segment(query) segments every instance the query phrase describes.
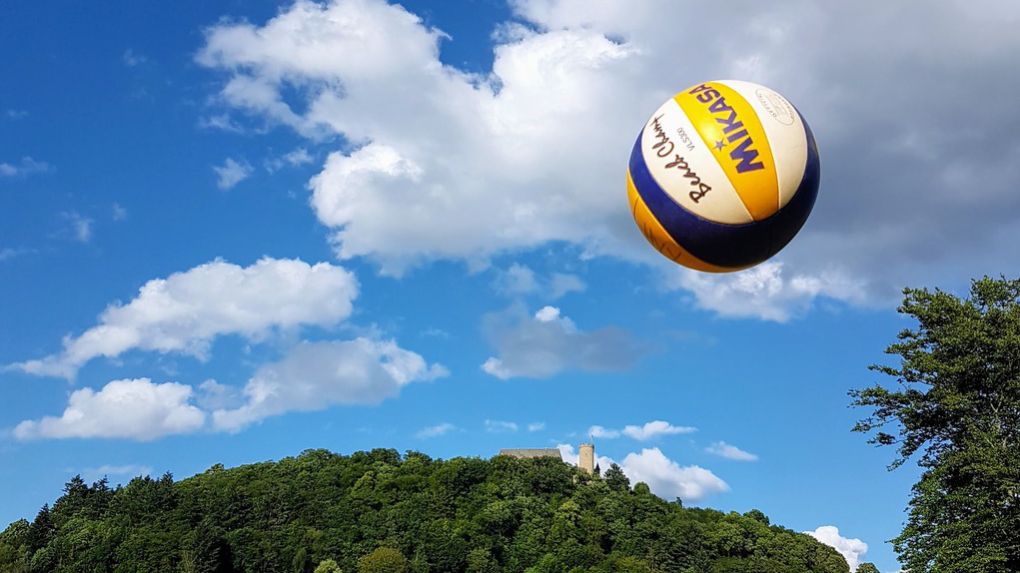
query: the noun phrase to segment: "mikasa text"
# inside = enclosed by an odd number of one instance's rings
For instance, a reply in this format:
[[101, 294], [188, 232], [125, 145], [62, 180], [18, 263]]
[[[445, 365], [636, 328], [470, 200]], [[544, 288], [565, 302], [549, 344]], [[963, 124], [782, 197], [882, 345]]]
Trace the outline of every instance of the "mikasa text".
[[723, 133], [730, 143], [740, 142], [729, 154], [730, 158], [737, 162], [736, 169], [738, 173], [764, 169], [764, 164], [760, 161], [756, 161], [760, 153], [752, 147], [754, 143], [744, 125], [737, 117], [737, 113], [726, 101], [719, 91], [705, 84], [701, 84], [687, 92], [692, 95], [696, 95], [696, 99], [701, 103], [708, 105], [709, 112], [716, 116], [715, 121], [723, 125]]
[[[655, 133], [655, 142], [652, 147], [658, 157], [666, 159], [671, 155], [675, 157], [664, 165], [668, 169], [675, 168], [684, 172], [684, 177], [690, 179], [690, 185], [699, 189], [689, 192], [689, 198], [697, 204], [708, 193], [713, 189], [702, 181], [699, 176], [690, 167], [687, 161], [681, 155], [674, 153], [675, 145], [662, 127], [660, 121], [663, 115], [659, 115], [652, 118], [651, 126]], [[687, 139], [687, 145], [689, 149], [693, 149], [693, 144]], [[686, 134], [681, 130], [682, 135]]]

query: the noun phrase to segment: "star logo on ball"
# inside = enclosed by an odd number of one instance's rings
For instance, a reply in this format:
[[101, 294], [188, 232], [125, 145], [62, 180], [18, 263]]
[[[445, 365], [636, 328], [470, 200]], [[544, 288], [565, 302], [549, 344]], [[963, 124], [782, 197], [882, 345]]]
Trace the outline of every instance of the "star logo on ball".
[[722, 140], [717, 140], [714, 147], [718, 150], [720, 151], [725, 147], [726, 143]]

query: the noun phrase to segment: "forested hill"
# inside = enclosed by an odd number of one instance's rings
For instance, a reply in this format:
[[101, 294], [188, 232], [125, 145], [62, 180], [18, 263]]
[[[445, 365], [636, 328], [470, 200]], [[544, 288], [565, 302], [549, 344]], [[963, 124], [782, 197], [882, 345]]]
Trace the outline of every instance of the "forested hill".
[[685, 508], [652, 495], [645, 484], [630, 485], [618, 468], [612, 468], [602, 477], [590, 477], [555, 459], [520, 460], [511, 458], [434, 460], [422, 454], [381, 449], [344, 456], [321, 450], [308, 451], [297, 457], [228, 469], [217, 466], [186, 480], [136, 478], [123, 487], [110, 488], [104, 479], [90, 486], [74, 477], [52, 506], [44, 506], [32, 522], [20, 519], [0, 534], [0, 572], [330, 572], [361, 573], [418, 572], [495, 572], [848, 573], [847, 564], [837, 552], [805, 535], [770, 524], [760, 511], [725, 514], [714, 510]]

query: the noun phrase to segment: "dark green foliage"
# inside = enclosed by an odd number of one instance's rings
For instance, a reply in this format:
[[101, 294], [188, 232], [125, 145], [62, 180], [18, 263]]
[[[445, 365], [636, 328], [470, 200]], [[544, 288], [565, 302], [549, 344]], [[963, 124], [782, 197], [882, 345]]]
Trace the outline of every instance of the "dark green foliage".
[[122, 488], [110, 489], [105, 480], [89, 485], [74, 477], [52, 507], [44, 506], [33, 522], [18, 520], [0, 534], [0, 572], [227, 573], [231, 572], [364, 573], [697, 573], [727, 572], [784, 573], [848, 573], [846, 564], [837, 552], [805, 535], [771, 525], [760, 511], [739, 514], [688, 508], [656, 498], [643, 483], [631, 488], [619, 468], [609, 468], [603, 480], [554, 459], [517, 460], [512, 458], [435, 460], [413, 451], [402, 457], [391, 449], [342, 455], [315, 449], [294, 458], [227, 469], [216, 465], [200, 475], [175, 483], [171, 476], [136, 478]]
[[896, 378], [899, 387], [891, 389], [878, 385], [851, 393], [857, 406], [873, 408], [872, 414], [857, 424], [855, 431], [874, 432], [872, 443], [896, 446], [899, 454], [892, 467], [897, 467], [916, 454], [924, 473], [913, 489], [906, 526], [894, 542], [902, 563], [912, 573], [1006, 573], [1020, 571], [1020, 334], [1020, 281], [984, 278], [973, 282], [969, 298], [962, 299], [939, 290], [907, 289], [900, 312], [917, 320], [918, 328], [904, 330], [886, 352], [900, 357], [899, 367], [873, 366], [875, 370]]
[[880, 573], [879, 569], [872, 563], [861, 563], [858, 567], [855, 573]]

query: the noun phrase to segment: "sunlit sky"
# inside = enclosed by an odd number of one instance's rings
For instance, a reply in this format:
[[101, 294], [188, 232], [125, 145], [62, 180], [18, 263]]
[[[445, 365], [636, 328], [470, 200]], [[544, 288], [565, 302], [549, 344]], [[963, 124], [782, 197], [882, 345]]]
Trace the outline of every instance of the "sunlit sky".
[[[899, 570], [891, 549], [917, 469], [886, 470], [894, 452], [877, 449], [849, 429], [865, 413], [848, 408], [847, 390], [881, 381], [866, 366], [889, 360], [882, 351], [909, 322], [895, 313], [900, 289], [926, 285], [962, 293], [972, 276], [1010, 274], [1018, 265], [1020, 146], [1016, 142], [1020, 6], [1003, 2], [870, 2], [841, 6], [795, 0], [779, 6], [666, 1], [464, 0], [458, 2], [337, 0], [330, 2], [58, 3], [8, 2], [0, 10], [0, 392], [0, 524], [31, 516], [74, 474], [117, 481], [169, 471], [181, 479], [210, 467], [276, 459], [320, 447], [344, 453], [377, 447], [422, 451], [437, 457], [492, 456], [502, 447], [573, 447], [593, 438], [602, 464], [614, 461], [665, 499], [729, 511], [760, 509], [781, 525], [818, 536], [855, 562], [874, 561], [884, 573]], [[823, 167], [818, 202], [804, 230], [778, 257], [746, 272], [715, 276], [684, 270], [653, 252], [630, 219], [623, 180], [629, 149], [648, 115], [673, 92], [718, 77], [771, 85], [795, 103], [814, 129]]]

